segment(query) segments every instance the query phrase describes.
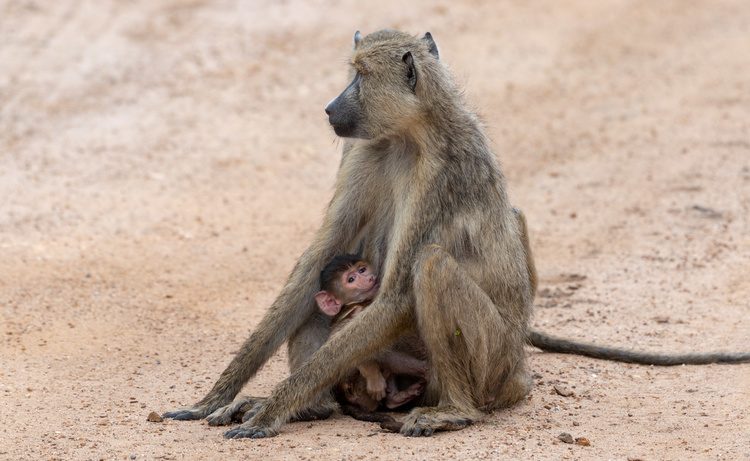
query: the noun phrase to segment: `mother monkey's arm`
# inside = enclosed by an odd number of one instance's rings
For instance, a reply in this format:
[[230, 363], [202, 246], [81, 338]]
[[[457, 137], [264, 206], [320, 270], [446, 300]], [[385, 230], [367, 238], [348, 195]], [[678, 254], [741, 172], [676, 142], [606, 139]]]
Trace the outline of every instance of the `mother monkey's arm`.
[[[337, 179], [335, 192], [326, 212], [323, 222], [311, 245], [299, 259], [284, 287], [249, 338], [244, 343], [211, 390], [202, 400], [192, 406], [176, 411], [165, 413], [165, 417], [181, 420], [202, 419], [216, 413], [213, 423], [229, 423], [227, 415], [218, 416], [223, 408], [230, 404], [241, 389], [280, 346], [285, 341], [304, 328], [315, 328], [309, 325], [311, 314], [316, 312], [314, 296], [319, 289], [319, 272], [328, 260], [337, 254], [344, 253], [349, 243], [357, 234], [365, 222], [364, 207], [358, 205], [365, 203], [357, 194], [365, 193], [355, 184], [349, 184], [350, 175], [344, 174], [348, 168], [347, 153], [349, 146], [345, 146], [345, 151]], [[290, 363], [303, 364], [314, 351], [302, 348], [290, 348]], [[320, 335], [322, 344], [327, 334], [327, 330], [312, 333]], [[291, 357], [292, 354], [306, 354], [308, 357]]]

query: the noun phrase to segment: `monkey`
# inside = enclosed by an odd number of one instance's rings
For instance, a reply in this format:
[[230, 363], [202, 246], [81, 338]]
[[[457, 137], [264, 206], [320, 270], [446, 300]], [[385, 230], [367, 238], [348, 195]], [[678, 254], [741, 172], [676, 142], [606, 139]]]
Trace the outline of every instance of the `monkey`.
[[[350, 320], [358, 315], [374, 297], [379, 285], [368, 264], [353, 255], [340, 255], [332, 259], [321, 272], [321, 291], [314, 296], [321, 311], [333, 318], [329, 337], [337, 332]], [[345, 401], [360, 406], [363, 410], [373, 411], [385, 396], [387, 386], [385, 377], [378, 364], [371, 358], [357, 365], [358, 374], [353, 372], [343, 381], [335, 386]]]
[[[399, 31], [381, 30], [364, 37], [357, 31], [349, 64], [350, 84], [324, 108], [333, 131], [344, 140], [333, 196], [310, 246], [302, 254], [277, 298], [206, 396], [190, 407], [164, 414], [179, 420], [208, 418], [209, 424], [229, 424], [238, 405], [250, 406], [243, 423], [224, 434], [228, 438], [277, 436], [283, 424], [294, 419], [325, 418], [338, 408], [329, 389], [346, 375], [353, 363], [361, 363], [408, 331], [416, 331], [425, 345], [432, 376], [419, 405], [401, 419], [400, 433], [409, 436], [430, 436], [437, 431], [461, 429], [482, 418], [484, 412], [513, 405], [529, 393], [532, 386], [526, 363], [525, 344], [546, 347], [542, 333], [530, 334], [529, 325], [534, 299], [527, 241], [522, 237], [518, 214], [510, 207], [504, 176], [481, 122], [467, 105], [440, 57], [430, 33], [418, 38]], [[372, 263], [381, 278], [378, 293], [367, 308], [327, 341], [330, 321], [313, 302], [318, 286], [316, 274], [335, 254], [356, 253]], [[290, 375], [276, 386], [268, 398], [250, 397], [240, 402], [232, 402], [240, 389], [286, 340], [288, 344]], [[732, 354], [742, 361], [750, 361], [750, 354]]]
[[[364, 37], [357, 32], [350, 64], [351, 84], [325, 108], [330, 126], [345, 141], [334, 192], [314, 241], [299, 259], [277, 299], [206, 397], [192, 407], [165, 414], [176, 419], [207, 418], [212, 425], [231, 422], [232, 400], [244, 384], [285, 340], [289, 341], [290, 376], [278, 384], [266, 400], [257, 400], [250, 419], [225, 434], [226, 438], [277, 436], [283, 424], [304, 413], [324, 414], [336, 406], [329, 389], [346, 375], [352, 364], [363, 362], [407, 332], [416, 331], [426, 347], [432, 377], [418, 405], [402, 418], [402, 435], [428, 436], [439, 430], [457, 430], [480, 419], [486, 411], [515, 404], [530, 391], [532, 384], [526, 365], [525, 344], [533, 301], [523, 241], [506, 192], [505, 179], [478, 117], [468, 108], [440, 56], [430, 33], [418, 38], [398, 31], [382, 30]], [[330, 324], [312, 301], [318, 287], [314, 276], [335, 254], [360, 253], [380, 275], [380, 289], [370, 305], [327, 341], [326, 334]]]
[[[372, 412], [378, 408], [380, 401], [384, 399], [383, 405], [389, 409], [395, 409], [408, 403], [420, 396], [429, 379], [425, 347], [414, 333], [400, 337], [391, 348], [362, 363], [342, 381], [334, 386], [334, 393], [341, 404], [352, 404], [366, 411]], [[368, 263], [356, 255], [347, 254], [334, 257], [323, 269], [320, 276], [320, 291], [314, 296], [320, 309], [329, 316], [334, 317], [329, 337], [339, 331], [343, 326], [354, 318], [372, 301], [379, 287], [376, 277], [372, 272]]]
[[404, 373], [396, 374], [388, 368], [383, 368], [382, 375], [385, 379], [386, 393], [384, 399], [379, 399], [370, 394], [367, 387], [367, 377], [356, 370], [345, 377], [344, 380], [334, 386], [334, 394], [341, 405], [354, 405], [365, 411], [375, 411], [381, 406], [389, 410], [396, 410], [413, 403], [417, 404], [428, 382], [429, 376], [424, 373], [428, 368], [417, 369], [412, 366], [403, 369]]

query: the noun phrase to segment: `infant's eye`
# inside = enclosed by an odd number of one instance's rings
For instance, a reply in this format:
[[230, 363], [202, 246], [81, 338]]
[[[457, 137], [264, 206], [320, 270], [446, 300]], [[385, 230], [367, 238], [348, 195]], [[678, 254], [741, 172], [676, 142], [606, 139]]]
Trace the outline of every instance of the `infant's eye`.
[[350, 283], [354, 282], [355, 278], [356, 277], [351, 276], [350, 278], [349, 276], [348, 283]]
[[365, 267], [360, 267], [359, 269], [359, 273], [364, 273], [366, 269]]

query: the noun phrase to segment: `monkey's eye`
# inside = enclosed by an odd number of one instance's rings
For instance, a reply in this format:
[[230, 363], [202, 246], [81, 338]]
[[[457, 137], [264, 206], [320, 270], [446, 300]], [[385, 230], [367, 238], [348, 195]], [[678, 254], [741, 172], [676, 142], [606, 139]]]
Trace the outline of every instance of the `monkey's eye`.
[[359, 268], [359, 273], [364, 273], [366, 271], [366, 267], [363, 266]]
[[355, 281], [355, 277], [354, 276], [350, 276], [347, 281], [349, 282], [347, 283], [353, 283]]

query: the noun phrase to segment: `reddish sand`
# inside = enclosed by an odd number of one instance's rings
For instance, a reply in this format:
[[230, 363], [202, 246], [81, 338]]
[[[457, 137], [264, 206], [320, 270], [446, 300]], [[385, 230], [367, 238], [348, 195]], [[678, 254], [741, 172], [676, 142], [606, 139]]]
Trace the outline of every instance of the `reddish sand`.
[[[750, 459], [750, 365], [652, 368], [529, 351], [536, 386], [526, 400], [462, 431], [415, 439], [381, 432], [378, 426], [338, 416], [324, 422], [288, 424], [279, 437], [263, 440], [224, 440], [225, 429], [200, 422], [146, 422], [147, 415], [191, 404], [205, 395], [277, 293], [318, 226], [332, 189], [341, 147], [328, 125], [322, 107], [346, 86], [346, 61], [355, 29], [367, 33], [385, 27], [432, 34], [468, 98], [484, 117], [508, 180], [513, 203], [526, 212], [542, 281], [533, 326], [557, 335], [653, 351], [750, 350], [750, 13], [746, 0], [499, 2], [406, 1], [218, 1], [41, 2], [27, 0], [0, 2], [0, 302], [3, 341], [0, 359], [0, 459], [437, 459]], [[265, 395], [288, 373], [284, 349], [246, 386], [245, 393]], [[561, 442], [562, 432], [588, 439], [590, 447]], [[557, 394], [555, 385], [575, 392], [570, 397]]]

